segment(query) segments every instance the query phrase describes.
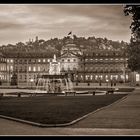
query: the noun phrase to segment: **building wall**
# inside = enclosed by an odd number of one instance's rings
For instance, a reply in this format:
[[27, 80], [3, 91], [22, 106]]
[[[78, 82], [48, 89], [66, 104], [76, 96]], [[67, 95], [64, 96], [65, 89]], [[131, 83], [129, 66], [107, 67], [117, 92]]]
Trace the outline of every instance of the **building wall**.
[[[81, 69], [78, 74], [78, 79], [76, 79], [80, 81], [101, 82], [111, 82], [111, 81], [123, 83], [124, 82], [130, 82], [132, 78], [131, 73], [131, 72], [127, 67], [127, 57], [122, 55], [123, 54], [119, 54], [120, 52], [116, 51], [117, 55], [114, 54], [114, 52], [110, 54], [111, 51], [104, 51], [104, 53], [101, 49], [101, 51], [93, 52], [96, 54], [92, 55], [87, 55], [83, 56], [83, 60], [81, 64]], [[109, 53], [108, 54], [108, 55], [105, 54]]]
[[11, 82], [11, 78], [13, 74], [14, 68], [14, 58], [8, 58], [10, 57], [6, 58], [6, 79], [9, 84]]
[[6, 59], [2, 56], [0, 56], [0, 81], [2, 82], [6, 82], [7, 78], [6, 76], [7, 76], [6, 63]]
[[[140, 82], [140, 77], [139, 73], [134, 72], [133, 74], [127, 67], [127, 55], [124, 55], [121, 51], [101, 50], [97, 50], [99, 51], [94, 50], [94, 52], [85, 53], [85, 54], [79, 50], [74, 48], [75, 46], [71, 44], [70, 46], [63, 47], [64, 51], [62, 49], [61, 55], [62, 56], [56, 59], [61, 63], [61, 71], [65, 71], [66, 72], [71, 71], [74, 77], [74, 81], [87, 82], [87, 81], [100, 83], [98, 82], [115, 82], [124, 83], [128, 82], [133, 81], [134, 85]], [[11, 81], [11, 77], [14, 73], [17, 74], [17, 78], [18, 83], [26, 83], [27, 85], [32, 83], [36, 83], [38, 75], [45, 74], [47, 74], [49, 70], [49, 64], [52, 60], [52, 58], [47, 56], [43, 57], [40, 55], [41, 56], [37, 56], [29, 57], [31, 56], [24, 57], [18, 56], [20, 57], [14, 57], [16, 56], [6, 58], [2, 57], [0, 59], [0, 76], [1, 80], [9, 82]], [[72, 45], [72, 49], [70, 48]]]
[[15, 68], [14, 70], [17, 75], [18, 79], [18, 82], [21, 83], [26, 82], [27, 84], [33, 82], [35, 83], [37, 80], [37, 76], [42, 74], [44, 73], [48, 73], [49, 67], [49, 63], [51, 60], [51, 58], [21, 58], [19, 59], [18, 57], [16, 60], [15, 58], [14, 68]]
[[61, 58], [60, 60], [61, 64], [61, 71], [69, 71], [67, 70], [75, 71], [79, 70], [79, 58], [78, 58], [74, 56], [74, 57]]

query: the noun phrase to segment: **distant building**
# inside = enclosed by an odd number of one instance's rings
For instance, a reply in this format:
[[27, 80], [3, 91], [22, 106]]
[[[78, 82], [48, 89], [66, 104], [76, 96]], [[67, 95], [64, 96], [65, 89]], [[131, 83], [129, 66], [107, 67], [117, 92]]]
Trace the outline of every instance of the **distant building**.
[[[64, 45], [61, 50], [60, 54], [56, 54], [56, 60], [60, 62], [61, 70], [62, 73], [67, 73], [71, 75], [71, 77], [72, 81], [87, 82], [100, 83], [98, 84], [105, 83], [115, 84], [118, 83], [127, 83], [132, 82], [136, 84], [140, 82], [140, 76], [139, 74], [135, 72], [131, 72], [131, 71], [127, 66], [127, 61], [128, 57], [126, 53], [122, 50], [108, 49], [104, 48], [100, 49], [97, 49], [90, 51], [81, 50], [79, 46], [76, 46], [71, 38], [69, 38]], [[54, 53], [51, 53], [47, 51], [41, 52], [34, 51], [30, 52], [11, 52], [7, 54], [0, 54], [0, 80], [4, 82], [11, 82], [12, 75], [16, 75], [18, 84], [21, 83], [28, 85], [31, 85], [32, 83], [36, 84], [38, 76], [42, 74], [47, 74], [49, 71], [49, 65], [53, 58]]]
[[3, 54], [0, 52], [0, 85], [2, 81], [3, 82], [7, 81], [7, 65], [6, 60]]
[[78, 79], [79, 79], [85, 82], [85, 81], [96, 82], [94, 83], [109, 82], [119, 82], [121, 83], [126, 82], [130, 82], [131, 80], [131, 72], [127, 67], [127, 57], [126, 53], [115, 50], [95, 50], [91, 52], [84, 52], [82, 58], [82, 63], [81, 68], [78, 72]]
[[42, 74], [48, 73], [49, 69], [49, 63], [52, 59], [52, 57], [51, 57], [45, 53], [27, 52], [21, 52], [19, 53], [9, 53], [7, 59], [6, 57], [7, 63], [6, 62], [7, 68], [7, 81], [10, 82], [9, 77], [12, 77], [13, 74], [16, 74], [17, 76], [17, 80], [18, 84], [21, 83], [23, 83], [27, 85], [33, 83], [35, 83], [37, 79], [37, 75], [38, 76]]
[[66, 42], [68, 43], [62, 47], [60, 59], [61, 65], [61, 71], [64, 72], [69, 72], [67, 73], [71, 74], [72, 78], [73, 81], [75, 79], [75, 75], [77, 71], [79, 71], [81, 59], [81, 55], [82, 53], [80, 49], [74, 44], [73, 43], [72, 41], [68, 41], [70, 42]]

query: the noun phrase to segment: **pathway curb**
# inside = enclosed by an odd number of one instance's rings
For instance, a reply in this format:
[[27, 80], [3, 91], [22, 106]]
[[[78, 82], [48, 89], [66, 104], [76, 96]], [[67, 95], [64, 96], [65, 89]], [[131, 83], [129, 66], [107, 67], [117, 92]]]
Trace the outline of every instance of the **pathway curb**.
[[117, 104], [117, 103], [122, 101], [132, 94], [134, 92], [130, 93], [127, 95], [116, 101], [111, 104], [108, 105], [100, 108], [89, 113], [83, 116], [68, 123], [60, 124], [45, 124], [37, 123], [29, 121], [16, 118], [12, 117], [4, 116], [5, 115], [0, 115], [0, 118], [2, 118], [15, 121], [18, 122], [24, 123], [35, 126], [42, 127], [63, 127], [72, 125], [88, 117], [89, 115], [94, 114], [97, 112], [107, 108], [115, 104]]

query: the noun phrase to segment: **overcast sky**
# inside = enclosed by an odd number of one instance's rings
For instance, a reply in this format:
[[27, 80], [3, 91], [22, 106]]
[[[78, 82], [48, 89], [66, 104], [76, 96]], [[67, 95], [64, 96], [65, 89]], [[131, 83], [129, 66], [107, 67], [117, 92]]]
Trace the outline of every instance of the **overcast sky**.
[[41, 39], [45, 39], [45, 40], [56, 37], [61, 38], [67, 35], [70, 31], [77, 36], [90, 37], [88, 36], [103, 37], [107, 37], [108, 39], [117, 40], [121, 41], [122, 40], [129, 42], [131, 33], [129, 27], [131, 23], [130, 17], [124, 16], [123, 9], [123, 5], [36, 5], [38, 4], [30, 5], [18, 5], [11, 4], [7, 5], [0, 5], [0, 45], [5, 44], [5, 45], [10, 43], [14, 44], [21, 41], [26, 42], [29, 38], [34, 39], [36, 35]]

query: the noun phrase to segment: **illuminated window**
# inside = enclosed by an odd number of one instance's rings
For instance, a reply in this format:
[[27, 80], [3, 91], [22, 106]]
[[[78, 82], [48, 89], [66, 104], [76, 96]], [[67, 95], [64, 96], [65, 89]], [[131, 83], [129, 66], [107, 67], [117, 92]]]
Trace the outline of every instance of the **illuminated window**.
[[50, 59], [48, 59], [48, 62], [50, 62]]
[[140, 80], [140, 75], [138, 74], [136, 74], [136, 82], [139, 82]]
[[31, 66], [29, 66], [29, 71], [31, 71]]
[[11, 63], [13, 63], [13, 59], [11, 59]]
[[40, 71], [40, 66], [38, 66], [38, 71]]
[[39, 60], [38, 58], [38, 62], [41, 62], [40, 58]]
[[120, 79], [124, 79], [124, 75], [119, 76], [122, 78]]
[[113, 75], [110, 76], [111, 80], [113, 79]]
[[9, 62], [9, 59], [7, 59], [7, 62]]
[[102, 75], [99, 76], [101, 80], [102, 78], [103, 80], [103, 76]]
[[118, 78], [118, 75], [114, 75], [114, 77], [117, 81]]
[[36, 67], [34, 65], [33, 70], [34, 71], [36, 71]]
[[47, 60], [43, 59], [43, 63], [44, 62]]
[[90, 75], [90, 79], [92, 80], [93, 79], [93, 75]]
[[126, 75], [126, 80], [128, 80], [128, 75]]
[[10, 70], [13, 70], [13, 66], [10, 66]]
[[95, 79], [97, 80], [98, 79], [98, 75], [95, 75]]
[[86, 79], [87, 81], [89, 76], [87, 75], [86, 75]]

